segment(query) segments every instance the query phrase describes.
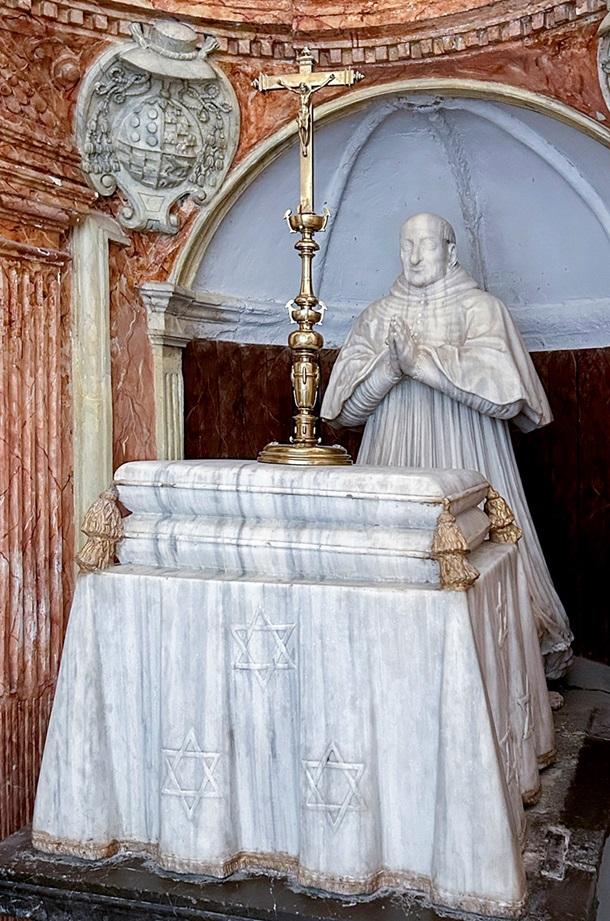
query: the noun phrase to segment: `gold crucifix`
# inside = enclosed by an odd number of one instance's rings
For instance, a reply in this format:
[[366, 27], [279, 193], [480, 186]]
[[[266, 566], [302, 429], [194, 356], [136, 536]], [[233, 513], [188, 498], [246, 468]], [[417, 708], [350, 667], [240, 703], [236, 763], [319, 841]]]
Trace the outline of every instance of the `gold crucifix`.
[[350, 68], [334, 71], [313, 73], [314, 57], [309, 48], [304, 48], [298, 56], [299, 72], [283, 75], [270, 75], [261, 73], [252, 83], [255, 88], [264, 93], [274, 90], [286, 90], [299, 96], [299, 109], [297, 120], [300, 142], [300, 198], [299, 211], [314, 213], [313, 187], [313, 94], [326, 87], [350, 86], [362, 79], [364, 75]]
[[313, 140], [314, 136], [313, 95], [325, 87], [351, 86], [364, 76], [351, 68], [326, 72], [313, 72], [314, 56], [307, 47], [298, 54], [299, 73], [273, 75], [261, 74], [253, 82], [253, 86], [263, 93], [275, 90], [285, 90], [298, 96], [299, 108], [296, 120], [300, 145], [300, 202], [296, 213], [285, 212], [291, 232], [301, 232], [301, 238], [295, 245], [301, 259], [301, 281], [299, 293], [288, 305], [291, 319], [299, 325], [289, 336], [292, 359], [291, 381], [297, 413], [294, 417], [294, 428], [289, 444], [270, 443], [260, 452], [258, 460], [267, 463], [283, 463], [303, 465], [344, 465], [352, 462], [345, 449], [337, 445], [329, 446], [322, 445], [318, 433], [318, 417], [314, 414], [318, 401], [320, 376], [319, 353], [324, 341], [322, 335], [312, 327], [322, 319], [322, 306], [313, 289], [312, 260], [319, 247], [314, 238], [315, 232], [325, 229], [329, 214], [327, 208], [323, 215], [316, 214], [314, 208], [313, 177]]

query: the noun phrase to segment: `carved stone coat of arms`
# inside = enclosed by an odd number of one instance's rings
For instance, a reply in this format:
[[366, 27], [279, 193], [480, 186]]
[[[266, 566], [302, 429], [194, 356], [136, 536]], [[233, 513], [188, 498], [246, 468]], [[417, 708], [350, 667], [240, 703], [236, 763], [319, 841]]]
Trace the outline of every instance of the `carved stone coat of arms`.
[[239, 109], [232, 87], [225, 74], [208, 60], [208, 54], [217, 47], [216, 39], [208, 36], [199, 48], [197, 33], [185, 24], [173, 21], [153, 23], [146, 31], [139, 25], [132, 26], [133, 42], [113, 48], [100, 57], [86, 77], [79, 98], [77, 117], [77, 137], [82, 159], [82, 167], [94, 187], [101, 195], [108, 196], [120, 188], [127, 199], [119, 218], [128, 229], [176, 233], [179, 219], [170, 211], [175, 202], [190, 194], [198, 204], [208, 202], [219, 188], [234, 156], [239, 134]]

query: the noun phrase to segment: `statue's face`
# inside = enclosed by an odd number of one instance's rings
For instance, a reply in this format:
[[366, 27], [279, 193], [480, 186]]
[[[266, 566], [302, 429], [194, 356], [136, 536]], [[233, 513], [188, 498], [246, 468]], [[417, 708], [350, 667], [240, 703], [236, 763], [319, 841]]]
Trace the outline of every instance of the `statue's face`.
[[434, 215], [422, 214], [409, 219], [403, 226], [401, 233], [401, 258], [406, 279], [414, 287], [425, 287], [443, 278], [451, 265], [455, 264], [455, 244], [447, 242], [444, 226]]

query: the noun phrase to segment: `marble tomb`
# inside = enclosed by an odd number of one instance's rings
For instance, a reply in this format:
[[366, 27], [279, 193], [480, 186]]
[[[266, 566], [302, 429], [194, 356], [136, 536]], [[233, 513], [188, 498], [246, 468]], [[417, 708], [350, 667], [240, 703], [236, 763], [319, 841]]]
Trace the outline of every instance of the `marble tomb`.
[[[237, 871], [279, 873], [302, 885], [335, 894], [364, 896], [380, 889], [416, 890], [443, 906], [509, 917], [520, 915], [527, 898], [522, 853], [525, 827], [523, 803], [536, 799], [540, 768], [554, 759], [553, 729], [536, 630], [517, 544], [502, 542], [495, 523], [482, 509], [489, 487], [482, 475], [469, 471], [370, 467], [300, 468], [243, 461], [149, 462], [126, 463], [115, 475], [119, 498], [128, 511], [116, 566], [78, 579], [38, 790], [33, 828], [34, 845], [47, 852], [100, 860], [121, 851], [148, 855], [165, 870], [225, 877]], [[447, 527], [454, 538], [461, 585], [444, 559]]]

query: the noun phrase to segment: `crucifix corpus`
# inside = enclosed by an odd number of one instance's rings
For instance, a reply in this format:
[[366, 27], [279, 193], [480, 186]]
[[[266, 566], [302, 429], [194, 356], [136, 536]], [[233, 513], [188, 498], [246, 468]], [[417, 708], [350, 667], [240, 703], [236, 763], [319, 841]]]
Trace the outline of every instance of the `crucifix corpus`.
[[315, 412], [318, 399], [320, 374], [319, 353], [323, 343], [323, 336], [313, 328], [322, 318], [325, 308], [313, 291], [312, 260], [319, 247], [314, 238], [315, 233], [325, 229], [330, 213], [326, 207], [322, 215], [315, 213], [313, 183], [313, 95], [324, 87], [351, 86], [363, 78], [363, 74], [350, 68], [326, 72], [313, 72], [314, 57], [306, 47], [298, 54], [299, 73], [273, 75], [261, 74], [252, 84], [262, 93], [274, 90], [285, 90], [295, 94], [299, 102], [299, 111], [296, 119], [300, 145], [300, 200], [296, 213], [287, 211], [285, 216], [291, 232], [299, 232], [302, 238], [294, 245], [301, 260], [301, 278], [299, 294], [286, 305], [291, 318], [299, 327], [288, 336], [292, 362], [291, 377], [294, 400], [297, 408], [292, 435], [288, 444], [270, 443], [259, 453], [258, 460], [265, 463], [304, 465], [347, 465], [352, 463], [351, 456], [339, 445], [322, 445], [318, 432], [318, 417]]

